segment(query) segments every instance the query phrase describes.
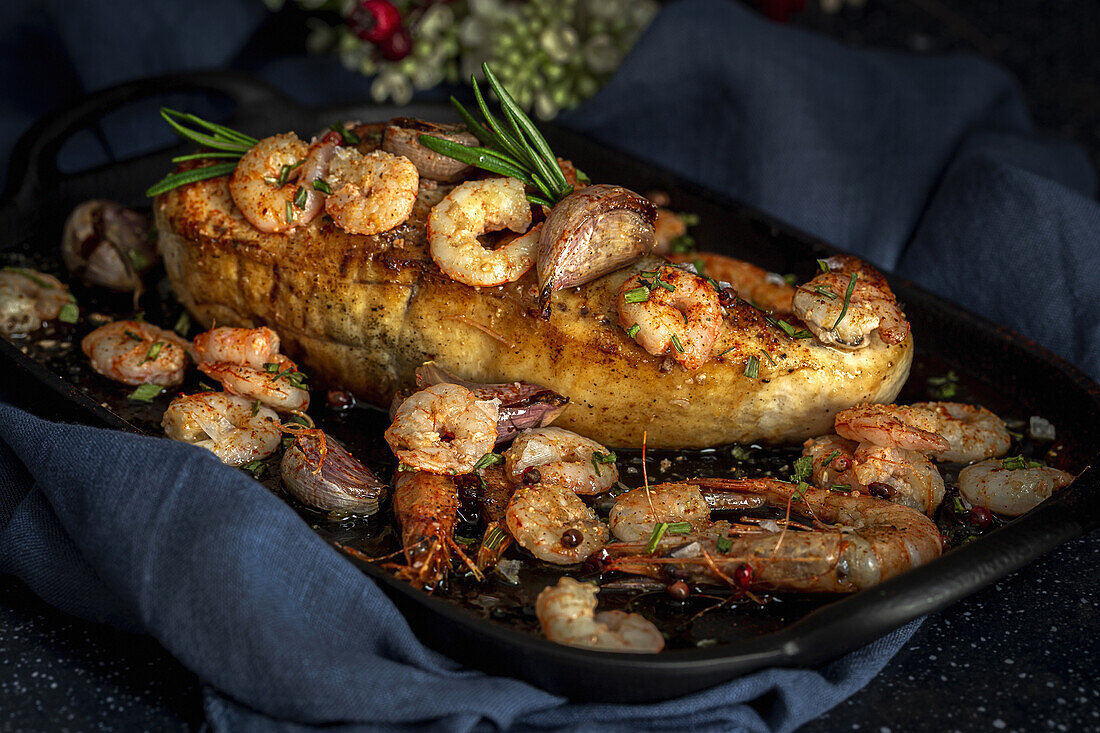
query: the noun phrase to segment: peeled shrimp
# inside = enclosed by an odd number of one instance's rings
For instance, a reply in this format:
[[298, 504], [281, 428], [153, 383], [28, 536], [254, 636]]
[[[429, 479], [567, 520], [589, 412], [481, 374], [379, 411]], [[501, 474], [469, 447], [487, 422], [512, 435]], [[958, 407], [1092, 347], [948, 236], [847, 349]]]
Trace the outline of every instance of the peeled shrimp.
[[399, 471], [396, 478], [393, 499], [393, 509], [401, 531], [402, 545], [407, 564], [398, 574], [405, 579], [433, 587], [448, 575], [451, 568], [452, 550], [459, 551], [452, 538], [459, 506], [458, 492], [452, 478], [419, 471]]
[[763, 505], [763, 500], [754, 496], [744, 496], [734, 493], [708, 490], [692, 483], [667, 483], [633, 489], [616, 497], [608, 519], [611, 532], [619, 540], [625, 542], [646, 542], [652, 535], [658, 523], [690, 523], [690, 529], [675, 533], [679, 535], [722, 534], [729, 528], [728, 522], [713, 522], [710, 515], [713, 510], [740, 511], [757, 508]]
[[620, 288], [616, 299], [619, 324], [647, 352], [654, 355], [669, 354], [686, 369], [693, 371], [698, 369], [709, 360], [722, 323], [722, 313], [716, 290], [703, 278], [676, 267], [663, 266], [654, 272], [636, 274], [625, 281]]
[[308, 146], [293, 133], [285, 133], [262, 139], [242, 156], [230, 179], [229, 190], [233, 201], [249, 223], [264, 232], [271, 233], [283, 232], [308, 223], [320, 213], [324, 200], [322, 193], [314, 188], [314, 181], [324, 178], [336, 147], [332, 142], [320, 142]]
[[[772, 479], [697, 479], [690, 481], [705, 490], [731, 492], [761, 499], [767, 505], [814, 521], [813, 528], [768, 529], [762, 526], [732, 531], [725, 537], [690, 538], [681, 546], [659, 555], [630, 554], [638, 545], [607, 546], [613, 557], [607, 569], [664, 578], [673, 567], [677, 576], [690, 584], [729, 585], [755, 589], [812, 592], [847, 592], [864, 589], [930, 561], [942, 553], [942, 538], [934, 522], [919, 512], [896, 503], [815, 488], [800, 490], [797, 486]], [[824, 528], [823, 523], [832, 523], [834, 527]]]
[[277, 332], [265, 327], [253, 328], [217, 327], [198, 335], [192, 340], [197, 362], [223, 362], [247, 365], [255, 369], [263, 369], [265, 364], [274, 362], [279, 358], [280, 342]]
[[535, 484], [517, 489], [512, 496], [505, 513], [506, 526], [518, 544], [540, 560], [560, 565], [567, 565], [580, 562], [603, 547], [608, 538], [608, 530], [592, 510], [573, 491], [553, 485]]
[[26, 334], [39, 328], [43, 322], [57, 318], [65, 304], [74, 302], [65, 285], [52, 276], [29, 269], [12, 267], [0, 270], [0, 333], [9, 336]]
[[548, 640], [565, 645], [620, 652], [645, 653], [658, 653], [664, 648], [663, 636], [654, 624], [639, 614], [614, 611], [595, 613], [599, 588], [595, 583], [583, 583], [564, 576], [553, 586], [548, 586], [540, 592], [536, 602], [536, 611], [543, 633]]
[[701, 275], [705, 275], [718, 281], [730, 284], [740, 297], [763, 310], [779, 314], [789, 314], [792, 310], [792, 302], [796, 289], [784, 280], [782, 276], [770, 272], [751, 263], [722, 255], [703, 252], [681, 254], [671, 254], [667, 258], [676, 263], [694, 264]]
[[167, 386], [176, 385], [182, 382], [188, 361], [188, 342], [173, 332], [164, 330], [146, 322], [132, 321], [117, 321], [95, 329], [82, 340], [81, 347], [96, 372], [110, 379], [131, 385], [152, 384]]
[[986, 507], [992, 511], [1010, 516], [1017, 516], [1030, 510], [1052, 495], [1054, 491], [1068, 485], [1075, 479], [1075, 475], [1050, 467], [1042, 466], [1018, 468], [1006, 468], [1003, 460], [990, 459], [962, 468], [958, 479], [960, 494], [973, 504]]
[[935, 431], [945, 438], [950, 445], [949, 450], [932, 452], [932, 456], [938, 460], [965, 463], [1006, 455], [1011, 445], [1011, 437], [1003, 420], [993, 413], [981, 406], [950, 402], [925, 402], [912, 404], [914, 408], [931, 410], [936, 416]]
[[[876, 331], [884, 344], [901, 344], [909, 334], [909, 325], [885, 279], [876, 269], [854, 257], [835, 256], [823, 261], [830, 267], [830, 272], [820, 274], [798, 288], [793, 298], [792, 307], [794, 314], [806, 324], [808, 328], [821, 343], [844, 349], [859, 349], [868, 346], [870, 335]], [[845, 298], [850, 284], [853, 288], [850, 298]], [[852, 274], [857, 278], [852, 286]]]
[[868, 442], [876, 445], [923, 451], [946, 451], [950, 449], [950, 442], [937, 432], [940, 422], [932, 411], [921, 407], [898, 405], [863, 404], [838, 412], [834, 422], [836, 432], [842, 437], [861, 442]]
[[[444, 273], [456, 281], [475, 286], [493, 286], [517, 280], [533, 267], [536, 261], [541, 224], [531, 228], [531, 206], [526, 198], [523, 182], [513, 178], [493, 178], [485, 180], [468, 181], [459, 185], [432, 209], [427, 226], [427, 233], [432, 258]], [[481, 234], [505, 228], [522, 235], [496, 249], [487, 249], [478, 238]]]
[[208, 449], [227, 465], [238, 466], [270, 456], [280, 444], [282, 433], [276, 414], [267, 408], [256, 406], [245, 398], [218, 392], [205, 392], [192, 395], [182, 395], [174, 399], [165, 412], [162, 423], [168, 437]]
[[392, 424], [385, 432], [384, 437], [399, 460], [413, 468], [438, 474], [463, 474], [471, 472], [476, 462], [492, 450], [496, 441], [498, 400], [478, 401], [471, 391], [459, 385], [439, 383], [414, 393], [397, 408]]
[[337, 147], [328, 169], [328, 182], [333, 190], [325, 202], [325, 210], [332, 218], [334, 223], [345, 231], [353, 234], [372, 235], [391, 230], [404, 222], [411, 214], [419, 189], [419, 175], [415, 165], [405, 157], [379, 150], [363, 155], [351, 147]]
[[619, 476], [615, 461], [615, 455], [597, 442], [561, 428], [548, 427], [527, 430], [520, 434], [505, 453], [505, 473], [514, 484], [524, 483], [524, 473], [533, 467], [538, 470], [540, 483], [556, 485], [582, 495], [592, 495], [602, 493], [615, 485]]
[[309, 406], [309, 392], [300, 385], [301, 375], [294, 362], [279, 354], [276, 361], [270, 362], [272, 366], [265, 369], [256, 369], [245, 365], [222, 362], [204, 362], [197, 365], [200, 371], [221, 383], [226, 392], [253, 400], [280, 412], [305, 412]]

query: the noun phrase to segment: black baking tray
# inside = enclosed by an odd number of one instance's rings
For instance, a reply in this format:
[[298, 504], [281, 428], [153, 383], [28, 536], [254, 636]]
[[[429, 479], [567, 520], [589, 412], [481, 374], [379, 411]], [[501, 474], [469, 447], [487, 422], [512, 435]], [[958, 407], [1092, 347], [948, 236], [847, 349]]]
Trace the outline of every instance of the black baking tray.
[[[1026, 339], [896, 277], [887, 276], [910, 318], [920, 358], [925, 355], [1021, 402], [1026, 410], [1044, 415], [1058, 426], [1066, 462], [1083, 471], [1074, 483], [1026, 515], [926, 565], [874, 587], [828, 603], [782, 629], [719, 647], [673, 650], [657, 655], [619, 655], [565, 647], [491, 622], [397, 580], [374, 566], [364, 566], [401, 610], [424, 643], [467, 664], [494, 673], [519, 677], [572, 699], [628, 702], [659, 700], [699, 690], [764, 667], [813, 667], [856, 649], [911, 620], [940, 609], [984, 587], [1061, 544], [1100, 525], [1100, 495], [1095, 461], [1100, 449], [1100, 388], [1080, 370]], [[291, 129], [310, 134], [336, 119], [384, 120], [399, 115], [451, 120], [451, 110], [443, 105], [377, 106], [307, 109], [251, 77], [225, 72], [203, 72], [133, 81], [85, 97], [40, 121], [25, 135], [14, 152], [0, 211], [0, 248], [56, 247], [64, 218], [77, 203], [90, 198], [109, 198], [131, 205], [144, 205], [143, 189], [166, 173], [179, 146], [75, 172], [59, 170], [59, 153], [80, 134], [112, 120], [124, 129], [126, 111], [143, 113], [146, 124], [157, 125], [154, 100], [192, 95], [225, 110], [224, 123], [258, 136]], [[552, 147], [598, 180], [613, 181], [637, 190], [668, 190], [675, 209], [697, 212], [702, 219], [695, 236], [711, 248], [749, 259], [773, 271], [786, 272], [837, 250], [754, 209], [653, 166], [559, 128], [544, 126]], [[48, 417], [141, 432], [136, 426], [1, 338], [2, 369], [12, 394], [24, 389]]]

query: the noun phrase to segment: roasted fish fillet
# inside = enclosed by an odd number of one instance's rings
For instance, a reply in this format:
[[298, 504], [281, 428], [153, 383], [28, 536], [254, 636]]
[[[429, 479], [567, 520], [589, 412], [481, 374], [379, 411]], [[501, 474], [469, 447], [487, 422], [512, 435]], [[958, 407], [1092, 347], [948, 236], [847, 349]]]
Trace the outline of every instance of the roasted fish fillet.
[[[224, 176], [184, 186], [157, 197], [154, 206], [161, 252], [176, 296], [202, 325], [270, 326], [280, 334], [287, 353], [302, 364], [315, 385], [340, 386], [381, 407], [387, 407], [397, 390], [413, 386], [415, 369], [428, 359], [464, 379], [486, 383], [522, 381], [540, 384], [569, 397], [570, 403], [555, 423], [613, 447], [649, 447], [688, 448], [739, 442], [787, 443], [832, 431], [834, 413], [862, 402], [892, 402], [908, 375], [914, 351], [911, 335], [898, 345], [884, 344], [874, 332], [866, 348], [845, 352], [808, 339], [794, 339], [766, 320], [763, 313], [742, 302], [729, 309], [710, 362], [692, 373], [667, 358], [648, 355], [618, 326], [614, 300], [619, 286], [634, 273], [655, 268], [659, 261], [650, 257], [585, 285], [555, 293], [549, 320], [540, 319], [534, 271], [505, 286], [476, 288], [445, 277], [429, 256], [425, 230], [428, 213], [450, 188], [423, 179], [411, 217], [395, 229], [373, 236], [349, 235], [325, 217], [284, 234], [265, 234], [252, 227], [235, 208]], [[758, 361], [757, 377], [748, 376], [746, 365]]]

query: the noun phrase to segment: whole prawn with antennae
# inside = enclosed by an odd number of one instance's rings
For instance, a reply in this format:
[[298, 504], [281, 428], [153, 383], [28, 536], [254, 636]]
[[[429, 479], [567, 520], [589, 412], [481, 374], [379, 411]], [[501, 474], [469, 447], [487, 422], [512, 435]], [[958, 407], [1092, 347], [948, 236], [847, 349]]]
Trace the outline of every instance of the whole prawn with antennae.
[[420, 471], [404, 471], [398, 473], [393, 494], [393, 509], [401, 530], [402, 545], [407, 565], [398, 568], [397, 577], [415, 584], [433, 588], [445, 580], [450, 573], [453, 559], [460, 559], [480, 578], [480, 572], [454, 541], [453, 536], [459, 505], [458, 493], [453, 478]]
[[735, 530], [723, 537], [686, 538], [680, 545], [649, 556], [637, 543], [606, 546], [613, 556], [607, 569], [662, 578], [675, 571], [677, 578], [700, 585], [734, 585], [746, 589], [812, 592], [849, 592], [866, 588], [932, 560], [942, 554], [943, 540], [935, 524], [920, 512], [892, 502], [809, 487], [804, 488], [772, 479], [700, 479], [689, 482], [706, 490], [731, 492], [761, 499], [765, 505], [812, 519], [813, 525], [797, 531], [789, 525], [778, 532], [761, 527], [750, 530]]

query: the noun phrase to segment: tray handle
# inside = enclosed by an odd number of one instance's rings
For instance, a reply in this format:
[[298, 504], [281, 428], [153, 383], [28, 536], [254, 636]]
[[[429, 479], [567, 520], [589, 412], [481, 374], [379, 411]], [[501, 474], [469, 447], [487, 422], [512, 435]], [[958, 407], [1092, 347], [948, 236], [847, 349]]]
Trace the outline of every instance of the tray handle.
[[200, 71], [150, 77], [126, 82], [89, 94], [71, 104], [53, 111], [39, 120], [22, 136], [13, 150], [3, 199], [20, 210], [31, 206], [41, 192], [62, 175], [57, 166], [57, 157], [61, 148], [73, 133], [88, 126], [106, 114], [132, 103], [159, 95], [182, 92], [210, 92], [223, 94], [231, 99], [238, 109], [269, 104], [294, 104], [272, 87], [245, 74], [227, 71]]

